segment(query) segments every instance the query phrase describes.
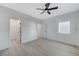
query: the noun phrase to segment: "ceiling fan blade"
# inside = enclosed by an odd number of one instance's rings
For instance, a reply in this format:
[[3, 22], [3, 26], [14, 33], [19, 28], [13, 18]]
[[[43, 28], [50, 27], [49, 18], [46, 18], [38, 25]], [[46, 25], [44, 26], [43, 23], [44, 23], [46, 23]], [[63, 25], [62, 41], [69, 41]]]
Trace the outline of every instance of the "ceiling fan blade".
[[59, 8], [57, 7], [52, 7], [54, 8], [50, 8], [47, 10], [54, 10]]
[[44, 10], [46, 9], [37, 8], [37, 10]]
[[48, 9], [47, 12], [49, 14], [51, 14]]
[[45, 4], [46, 8], [49, 8], [50, 4], [51, 3], [47, 3]]
[[42, 15], [46, 10], [43, 10], [45, 11], [41, 12]]

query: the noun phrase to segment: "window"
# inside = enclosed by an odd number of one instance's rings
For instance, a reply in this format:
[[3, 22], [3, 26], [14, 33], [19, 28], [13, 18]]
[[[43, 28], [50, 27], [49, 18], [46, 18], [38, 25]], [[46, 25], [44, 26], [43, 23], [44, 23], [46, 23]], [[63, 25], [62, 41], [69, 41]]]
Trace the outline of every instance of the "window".
[[58, 27], [58, 32], [60, 33], [69, 34], [70, 32], [70, 21], [67, 21], [63, 22], [59, 22], [58, 25], [59, 29]]

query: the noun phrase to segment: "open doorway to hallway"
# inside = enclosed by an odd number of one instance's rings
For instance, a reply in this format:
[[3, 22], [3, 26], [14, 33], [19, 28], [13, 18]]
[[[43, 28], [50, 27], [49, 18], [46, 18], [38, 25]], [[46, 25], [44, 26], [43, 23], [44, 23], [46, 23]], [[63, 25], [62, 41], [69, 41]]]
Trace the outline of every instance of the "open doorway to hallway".
[[12, 42], [15, 41], [20, 44], [21, 44], [21, 20], [11, 19], [10, 20], [10, 44], [14, 43]]

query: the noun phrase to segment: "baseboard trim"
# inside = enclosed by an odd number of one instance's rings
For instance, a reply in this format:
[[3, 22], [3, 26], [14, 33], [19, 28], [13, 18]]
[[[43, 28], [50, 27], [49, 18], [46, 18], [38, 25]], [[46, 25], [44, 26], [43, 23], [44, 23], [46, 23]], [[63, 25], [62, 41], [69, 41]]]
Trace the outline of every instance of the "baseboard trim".
[[0, 56], [2, 56], [5, 51], [9, 49], [7, 47], [6, 49], [0, 50]]
[[22, 43], [20, 44], [22, 45], [27, 44], [33, 41], [35, 41], [39, 39], [35, 39], [30, 41]]
[[42, 39], [45, 39], [50, 40], [54, 42], [56, 42], [67, 45], [72, 46], [78, 48], [79, 48], [79, 46], [74, 44], [69, 43], [56, 40], [46, 38], [42, 37]]
[[42, 37], [39, 38], [25, 43], [22, 43], [22, 45], [27, 44], [33, 41], [40, 39], [44, 39], [48, 40], [59, 43], [70, 46], [74, 47], [79, 48], [79, 46], [74, 44], [69, 43], [61, 41], [50, 39]]

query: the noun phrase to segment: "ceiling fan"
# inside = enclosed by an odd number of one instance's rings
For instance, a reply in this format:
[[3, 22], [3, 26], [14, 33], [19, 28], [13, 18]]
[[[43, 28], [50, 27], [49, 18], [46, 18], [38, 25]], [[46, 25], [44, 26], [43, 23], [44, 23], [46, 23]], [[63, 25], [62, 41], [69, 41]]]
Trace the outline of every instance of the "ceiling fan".
[[52, 14], [50, 12], [50, 10], [54, 10], [58, 9], [58, 6], [51, 8], [49, 8], [50, 4], [51, 3], [47, 3], [46, 2], [45, 7], [44, 9], [38, 8], [36, 9], [38, 10], [42, 10], [44, 11], [40, 13], [42, 14], [45, 13], [47, 11], [48, 14]]

